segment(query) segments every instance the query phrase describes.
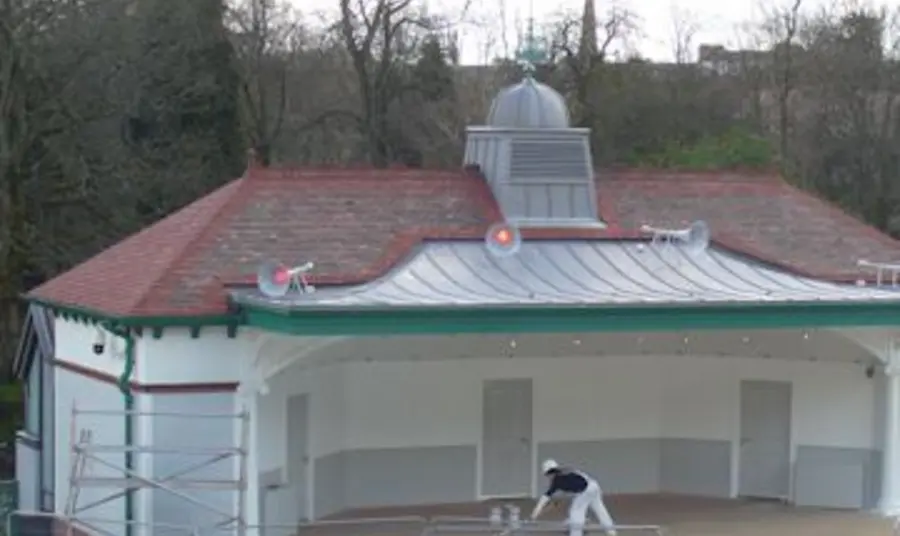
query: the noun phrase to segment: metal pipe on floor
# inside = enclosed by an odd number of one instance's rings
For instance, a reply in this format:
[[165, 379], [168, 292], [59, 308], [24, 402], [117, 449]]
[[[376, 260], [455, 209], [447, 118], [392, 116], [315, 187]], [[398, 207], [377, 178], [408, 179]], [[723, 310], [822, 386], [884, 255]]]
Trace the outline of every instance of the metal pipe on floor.
[[[567, 523], [552, 523], [528, 521], [521, 523], [521, 527], [513, 532], [515, 533], [520, 532], [534, 534], [547, 534], [565, 532], [569, 531]], [[650, 532], [661, 535], [664, 534], [664, 528], [659, 525], [615, 525], [611, 528], [619, 532], [635, 532], [637, 531]], [[583, 527], [584, 532], [592, 532], [605, 533], [606, 528], [599, 524], [591, 523], [586, 523]]]

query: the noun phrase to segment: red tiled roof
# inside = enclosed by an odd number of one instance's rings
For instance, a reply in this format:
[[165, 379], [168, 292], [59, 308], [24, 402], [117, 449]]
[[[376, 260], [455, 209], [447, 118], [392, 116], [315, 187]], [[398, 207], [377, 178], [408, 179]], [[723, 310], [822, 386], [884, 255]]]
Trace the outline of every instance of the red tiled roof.
[[[500, 213], [483, 178], [463, 171], [340, 169], [253, 169], [240, 178], [33, 290], [29, 298], [121, 316], [178, 316], [225, 313], [226, 307], [225, 283], [248, 279], [263, 259], [276, 259], [286, 263], [316, 262], [314, 281], [320, 284], [349, 284], [370, 280], [385, 272], [424, 239], [480, 238], [489, 224], [500, 220]], [[633, 237], [640, 224], [682, 225], [698, 218], [709, 221], [717, 243], [797, 272], [827, 279], [850, 280], [859, 277], [855, 262], [860, 258], [875, 260], [900, 257], [900, 243], [861, 223], [828, 204], [771, 176], [717, 172], [693, 173], [635, 170], [601, 172], [597, 180], [601, 215], [611, 225], [608, 231], [532, 230], [524, 233], [526, 238]]]
[[858, 260], [886, 261], [900, 258], [900, 242], [853, 217], [828, 202], [788, 184], [776, 176], [748, 173], [706, 172], [698, 173], [624, 171], [611, 173], [608, 180], [599, 179], [599, 199], [616, 225], [623, 229], [635, 229], [645, 223], [682, 226], [696, 219], [703, 219], [710, 223], [714, 238], [721, 245], [800, 274], [836, 281], [855, 281], [861, 277], [857, 264]]

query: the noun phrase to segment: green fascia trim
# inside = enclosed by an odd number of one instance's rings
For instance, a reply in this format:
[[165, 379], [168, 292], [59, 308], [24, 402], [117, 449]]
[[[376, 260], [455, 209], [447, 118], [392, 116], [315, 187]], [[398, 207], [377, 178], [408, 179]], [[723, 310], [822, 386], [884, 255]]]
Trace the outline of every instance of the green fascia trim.
[[238, 327], [241, 323], [241, 317], [237, 314], [185, 316], [127, 316], [113, 315], [97, 310], [47, 301], [32, 297], [24, 296], [25, 301], [47, 308], [52, 311], [55, 315], [90, 324], [102, 324], [113, 327], [130, 328], [140, 334], [143, 329], [151, 329], [155, 338], [160, 337], [164, 328], [177, 327], [190, 328], [194, 336], [199, 336], [201, 328], [223, 326], [228, 328], [229, 336], [233, 337]]
[[900, 302], [886, 303], [871, 302], [831, 303], [810, 302], [783, 304], [736, 304], [660, 306], [597, 306], [593, 307], [519, 306], [483, 308], [461, 307], [445, 307], [346, 309], [311, 309], [277, 310], [244, 305], [245, 325], [276, 332], [298, 335], [401, 335], [469, 333], [473, 334], [539, 332], [658, 331], [691, 330], [891, 326], [900, 325]]

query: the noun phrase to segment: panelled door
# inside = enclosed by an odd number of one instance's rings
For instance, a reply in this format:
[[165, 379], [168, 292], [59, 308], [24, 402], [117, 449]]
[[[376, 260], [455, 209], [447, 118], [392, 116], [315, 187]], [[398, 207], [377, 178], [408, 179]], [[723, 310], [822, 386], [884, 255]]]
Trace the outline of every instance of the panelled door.
[[740, 391], [740, 442], [739, 495], [745, 497], [787, 499], [789, 495], [790, 479], [790, 450], [792, 386], [789, 382], [763, 381], [742, 381]]
[[291, 396], [287, 402], [287, 443], [288, 481], [295, 496], [294, 503], [297, 510], [297, 520], [307, 519], [309, 514], [308, 510], [309, 430], [309, 407], [307, 394]]
[[506, 497], [531, 496], [532, 475], [534, 471], [532, 455], [532, 412], [533, 392], [532, 379], [500, 379], [485, 381], [483, 385], [483, 426], [481, 454], [481, 495], [487, 497]]

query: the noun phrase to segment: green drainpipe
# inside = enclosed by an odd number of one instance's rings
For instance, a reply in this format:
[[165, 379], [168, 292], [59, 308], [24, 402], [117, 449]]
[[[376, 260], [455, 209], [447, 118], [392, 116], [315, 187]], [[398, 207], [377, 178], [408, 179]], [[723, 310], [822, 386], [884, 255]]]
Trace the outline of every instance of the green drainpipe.
[[[134, 443], [133, 423], [134, 397], [131, 387], [131, 380], [134, 372], [135, 360], [135, 343], [134, 336], [128, 328], [114, 327], [108, 326], [107, 328], [112, 334], [125, 340], [125, 363], [123, 371], [117, 382], [118, 387], [123, 395], [124, 407], [126, 413], [124, 423], [124, 441], [127, 448], [125, 455], [125, 468], [130, 472], [135, 472], [134, 459], [134, 454], [131, 448]], [[124, 496], [125, 518], [125, 536], [133, 536], [134, 506], [134, 496], [133, 489], [129, 488]]]

